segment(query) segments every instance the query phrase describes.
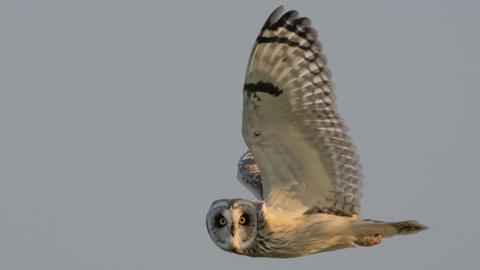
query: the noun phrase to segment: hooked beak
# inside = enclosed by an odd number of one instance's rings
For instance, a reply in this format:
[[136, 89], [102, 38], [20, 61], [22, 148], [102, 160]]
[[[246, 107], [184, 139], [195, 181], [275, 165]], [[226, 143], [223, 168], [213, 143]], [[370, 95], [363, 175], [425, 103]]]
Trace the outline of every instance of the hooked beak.
[[232, 251], [239, 254], [241, 253], [240, 250], [240, 239], [237, 237], [240, 236], [234, 233], [238, 230], [237, 226], [233, 225], [230, 228], [231, 237], [232, 241]]
[[233, 245], [232, 246], [232, 251], [238, 254], [241, 254], [241, 251], [239, 243], [236, 242], [238, 241], [234, 241]]

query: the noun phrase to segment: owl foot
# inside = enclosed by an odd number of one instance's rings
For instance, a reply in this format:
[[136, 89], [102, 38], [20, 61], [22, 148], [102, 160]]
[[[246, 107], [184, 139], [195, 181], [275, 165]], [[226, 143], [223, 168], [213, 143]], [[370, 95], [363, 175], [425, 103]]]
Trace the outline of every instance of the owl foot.
[[374, 234], [376, 235], [372, 235], [360, 236], [354, 243], [360, 246], [372, 246], [381, 243], [382, 237], [380, 234]]

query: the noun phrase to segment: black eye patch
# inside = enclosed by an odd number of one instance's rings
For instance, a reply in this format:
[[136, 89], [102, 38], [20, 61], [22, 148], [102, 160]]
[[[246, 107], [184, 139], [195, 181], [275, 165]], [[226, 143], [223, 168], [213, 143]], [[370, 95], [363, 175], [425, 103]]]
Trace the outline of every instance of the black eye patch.
[[250, 223], [250, 219], [249, 215], [245, 214], [242, 214], [240, 218], [239, 219], [239, 223], [242, 225], [248, 225]]
[[222, 227], [226, 225], [227, 224], [227, 220], [226, 219], [223, 215], [220, 214], [215, 217], [215, 226], [220, 227]]

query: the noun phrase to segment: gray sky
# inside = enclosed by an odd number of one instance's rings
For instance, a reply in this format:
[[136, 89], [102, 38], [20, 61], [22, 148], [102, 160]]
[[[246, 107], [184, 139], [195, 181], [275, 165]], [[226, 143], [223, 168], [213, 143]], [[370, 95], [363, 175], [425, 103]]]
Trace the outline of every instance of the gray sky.
[[[52, 1], [2, 0], [0, 4], [0, 269], [193, 269], [335, 269], [470, 269], [477, 264], [480, 192], [479, 152], [480, 19], [477, 1], [235, 1], [191, 1]], [[336, 85], [339, 111], [348, 124], [361, 157], [365, 175], [362, 214], [367, 217], [388, 220], [417, 219], [432, 228], [417, 235], [388, 239], [376, 247], [350, 249], [287, 260], [249, 258], [223, 252], [210, 241], [205, 226], [205, 214], [214, 199], [252, 196], [235, 180], [237, 160], [246, 148], [241, 137], [241, 96], [245, 67], [254, 39], [269, 13], [280, 4], [299, 10], [302, 15], [310, 17], [319, 34]]]

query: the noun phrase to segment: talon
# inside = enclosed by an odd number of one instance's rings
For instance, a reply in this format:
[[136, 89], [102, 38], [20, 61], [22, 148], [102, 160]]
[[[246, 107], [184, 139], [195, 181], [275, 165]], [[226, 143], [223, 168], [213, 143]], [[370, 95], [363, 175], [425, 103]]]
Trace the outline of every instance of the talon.
[[381, 243], [382, 237], [382, 235], [378, 234], [374, 234], [376, 235], [371, 235], [363, 236], [356, 240], [354, 243], [360, 246], [372, 246]]

